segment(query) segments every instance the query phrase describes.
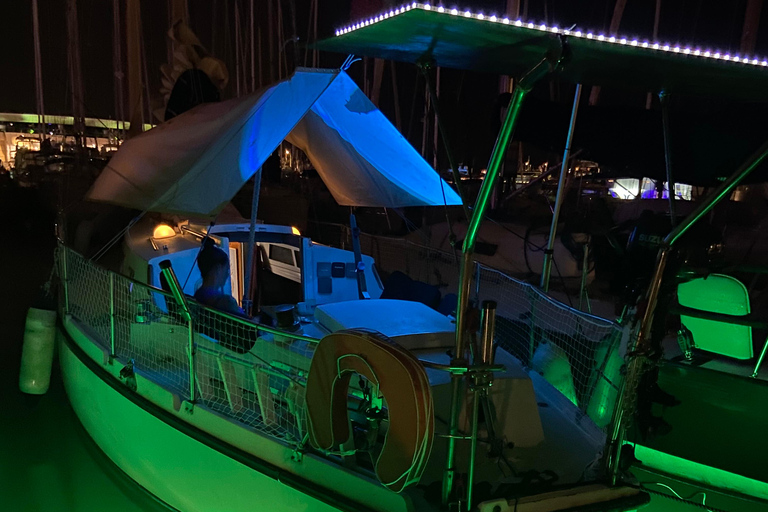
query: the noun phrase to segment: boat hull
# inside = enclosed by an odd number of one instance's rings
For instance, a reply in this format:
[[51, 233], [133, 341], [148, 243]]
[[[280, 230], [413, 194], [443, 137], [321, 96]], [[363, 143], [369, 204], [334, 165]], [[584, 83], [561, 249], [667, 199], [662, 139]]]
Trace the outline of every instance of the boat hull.
[[[98, 362], [104, 351], [88, 341], [78, 343], [78, 332], [69, 333], [63, 326], [58, 333], [59, 357], [64, 385], [73, 409], [88, 433], [104, 453], [125, 473], [150, 493], [170, 507], [184, 512], [247, 511], [263, 508], [278, 512], [328, 512], [340, 510], [372, 510], [372, 508], [336, 496], [336, 503], [330, 492], [311, 482], [304, 482], [265, 461], [251, 457], [230, 446], [231, 452], [227, 453], [212, 440], [213, 447], [200, 439], [207, 434], [190, 425], [174, 424], [174, 413], [163, 410], [131, 390], [113, 375], [109, 367]], [[178, 414], [189, 414], [180, 407]]]

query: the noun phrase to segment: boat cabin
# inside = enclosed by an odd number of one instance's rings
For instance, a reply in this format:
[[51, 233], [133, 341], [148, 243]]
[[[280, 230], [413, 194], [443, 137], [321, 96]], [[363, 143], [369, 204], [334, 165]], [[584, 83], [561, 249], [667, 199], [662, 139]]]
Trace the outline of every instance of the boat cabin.
[[[355, 256], [353, 252], [318, 244], [289, 226], [257, 224], [255, 232], [254, 283], [249, 292], [244, 294], [246, 275], [249, 223], [219, 224], [209, 228], [203, 224], [186, 221], [173, 225], [147, 218], [133, 227], [126, 238], [125, 255], [122, 273], [158, 288], [167, 288], [161, 279], [160, 262], [170, 261], [185, 294], [192, 297], [202, 282], [196, 262], [203, 238], [210, 236], [230, 257], [230, 278], [225, 285], [225, 293], [231, 294], [240, 305], [246, 295], [258, 308], [288, 304], [297, 305], [300, 312], [311, 314], [317, 305], [355, 300], [359, 299]], [[384, 289], [372, 257], [363, 255], [366, 286], [370, 297], [378, 300]]]

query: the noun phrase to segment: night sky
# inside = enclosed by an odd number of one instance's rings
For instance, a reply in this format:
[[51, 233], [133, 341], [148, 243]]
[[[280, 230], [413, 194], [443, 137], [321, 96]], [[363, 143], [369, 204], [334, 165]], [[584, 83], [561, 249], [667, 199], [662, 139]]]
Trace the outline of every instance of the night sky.
[[[659, 40], [675, 43], [689, 43], [735, 52], [739, 49], [746, 0], [723, 1], [707, 0], [663, 0]], [[112, 2], [108, 0], [78, 0], [82, 66], [84, 77], [86, 115], [114, 118], [114, 104], [112, 60]], [[0, 57], [0, 112], [34, 112], [35, 106], [31, 2], [27, 0], [2, 0], [1, 26], [6, 46]], [[67, 69], [65, 0], [39, 0], [46, 113], [70, 114], [72, 110]], [[230, 64], [230, 75], [234, 74], [234, 0], [189, 0], [191, 26], [210, 51]], [[615, 0], [528, 0], [528, 19], [568, 26], [575, 24], [583, 29], [604, 30], [609, 24]], [[166, 59], [167, 5], [163, 0], [141, 1], [148, 71], [152, 93], [159, 91], [159, 67]], [[319, 24], [321, 37], [349, 21], [351, 1], [356, 9], [385, 4], [388, 0], [319, 0], [320, 9]], [[649, 38], [652, 33], [655, 4], [654, 0], [628, 0], [620, 31], [624, 35]], [[456, 5], [460, 7], [488, 13], [501, 12], [504, 0], [470, 0]], [[306, 39], [309, 0], [293, 0], [296, 4], [298, 36]], [[757, 55], [768, 55], [768, 9], [763, 9], [763, 21], [757, 44]], [[257, 22], [266, 37], [266, 19], [263, 0], [256, 0]], [[321, 66], [334, 67], [341, 63], [343, 56], [321, 55]], [[286, 18], [286, 29], [289, 36], [291, 29], [288, 20], [290, 0], [281, 0]], [[403, 78], [406, 90], [414, 72], [406, 69]], [[233, 80], [223, 97], [234, 95]], [[248, 0], [239, 0], [242, 5], [248, 5]]]

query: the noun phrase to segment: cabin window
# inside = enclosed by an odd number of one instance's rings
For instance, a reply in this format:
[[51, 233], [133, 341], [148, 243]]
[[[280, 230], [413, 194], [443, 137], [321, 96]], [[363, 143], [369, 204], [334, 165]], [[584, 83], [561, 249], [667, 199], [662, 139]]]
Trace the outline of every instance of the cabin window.
[[295, 265], [294, 263], [293, 252], [291, 249], [276, 245], [272, 244], [271, 243], [270, 248], [269, 258], [272, 260], [293, 266]]

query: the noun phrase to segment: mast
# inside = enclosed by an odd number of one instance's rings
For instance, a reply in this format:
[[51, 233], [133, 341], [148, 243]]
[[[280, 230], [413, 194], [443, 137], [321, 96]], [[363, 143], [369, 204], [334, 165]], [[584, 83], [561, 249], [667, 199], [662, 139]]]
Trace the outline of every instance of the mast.
[[267, 18], [268, 34], [267, 34], [269, 62], [269, 75], [270, 83], [274, 83], [275, 79], [274, 58], [274, 35], [273, 12], [273, 0], [267, 0]]
[[234, 3], [235, 38], [235, 57], [236, 91], [236, 97], [241, 97], [241, 41], [240, 18], [239, 0], [235, 0]]
[[278, 52], [278, 80], [283, 79], [283, 62], [285, 61], [285, 70], [287, 74], [287, 59], [285, 56], [285, 49], [286, 45], [284, 41], [284, 24], [282, 8], [282, 3], [278, 0], [277, 3], [277, 38], [279, 51]]
[[[507, 0], [506, 3], [505, 16], [511, 20], [516, 20], [520, 18], [520, 0]], [[507, 75], [501, 75], [499, 81], [499, 93], [511, 93], [513, 88], [513, 78]]]
[[750, 55], [754, 54], [755, 47], [757, 39], [761, 12], [762, 8], [763, 0], [747, 0], [742, 34], [740, 46], [740, 51], [742, 55]]
[[[319, 0], [314, 0], [314, 10], [313, 23], [314, 39], [316, 40], [318, 36], [318, 20]], [[319, 51], [315, 48], [313, 48], [312, 66], [315, 67], [319, 66]]]
[[[440, 170], [438, 160], [438, 146], [439, 128], [437, 111], [438, 113], [438, 106], [434, 104], [433, 109], [434, 116], [433, 123], [433, 167], [438, 174], [440, 174]], [[435, 95], [434, 101], [436, 104], [439, 100], [441, 81], [441, 68], [436, 66]]]
[[[150, 84], [147, 63], [146, 47], [143, 36], [143, 30], [140, 18], [139, 19], [139, 29], [138, 34], [140, 42], [142, 74], [142, 80], [144, 88], [144, 100], [142, 103], [142, 117], [145, 123], [151, 123], [153, 116], [150, 101], [151, 97]], [[141, 128], [143, 131], [143, 123]], [[146, 111], [143, 110], [146, 106]]]
[[35, 59], [35, 71], [36, 93], [36, 104], [39, 122], [39, 128], [41, 135], [41, 140], [45, 139], [45, 121], [42, 74], [41, 61], [38, 10], [38, 4], [37, 0], [32, 0], [33, 22], [34, 45]]
[[261, 32], [261, 27], [258, 27], [257, 32], [258, 44], [259, 66], [258, 64], [259, 84], [259, 88], [261, 88], [263, 84], [263, 72], [262, 55]]
[[[608, 32], [610, 36], [615, 36], [619, 29], [620, 24], [627, 1], [628, 0], [616, 0], [612, 17]], [[601, 89], [600, 86], [593, 86], [591, 90], [589, 101], [589, 105], [593, 106], [598, 103]]]
[[124, 76], [122, 64], [122, 40], [121, 29], [120, 6], [119, 0], [113, 0], [113, 60], [115, 115], [118, 121], [118, 127], [124, 134], [125, 130], [124, 93], [123, 86]]
[[66, 10], [67, 18], [68, 43], [68, 59], [72, 98], [72, 104], [74, 120], [74, 129], [78, 139], [84, 134], [84, 100], [80, 60], [79, 41], [79, 30], [78, 25], [76, 0], [67, 0], [67, 6]]
[[[655, 13], [653, 30], [652, 39], [654, 42], [658, 40], [658, 31], [660, 20], [661, 0], [656, 0], [656, 6]], [[646, 108], [648, 111], [651, 107], [652, 97], [652, 93], [648, 91], [646, 102]]]
[[[402, 133], [401, 118], [401, 113], [399, 99], [399, 94], [397, 78], [396, 71], [396, 62], [391, 62], [390, 68], [393, 92], [393, 96], [395, 112], [395, 124], [398, 131]], [[313, 65], [318, 66], [314, 62], [316, 62], [313, 59]]]
[[254, 0], [250, 0], [250, 8], [249, 12], [250, 20], [250, 53], [251, 87], [251, 92], [254, 92], [256, 89], [256, 84], [255, 57], [255, 42], [254, 19]]
[[128, 83], [128, 90], [130, 121], [131, 124], [129, 132], [129, 136], [133, 136], [141, 133], [143, 126], [142, 87], [142, 81], [140, 29], [140, 0], [127, 0], [127, 21], [126, 25], [127, 29]]
[[290, 10], [291, 24], [291, 29], [292, 31], [290, 40], [293, 44], [293, 53], [292, 66], [291, 71], [287, 71], [287, 75], [298, 67], [300, 61], [299, 56], [298, 37], [296, 19], [296, 9], [295, 0], [288, 0], [288, 5]]
[[[309, 42], [317, 40], [317, 32], [318, 0], [311, 0], [307, 32], [306, 42]], [[312, 67], [317, 67], [318, 53], [318, 49], [312, 49]], [[308, 60], [310, 49], [305, 47], [304, 66], [308, 66]]]

